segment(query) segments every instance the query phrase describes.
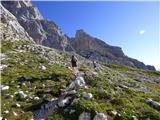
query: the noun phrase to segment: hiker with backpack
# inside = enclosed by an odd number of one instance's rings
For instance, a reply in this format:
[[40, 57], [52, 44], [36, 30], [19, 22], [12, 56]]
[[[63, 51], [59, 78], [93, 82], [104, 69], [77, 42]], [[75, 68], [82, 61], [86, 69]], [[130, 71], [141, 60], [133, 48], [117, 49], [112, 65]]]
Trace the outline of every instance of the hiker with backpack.
[[95, 61], [93, 59], [92, 64], [94, 70], [95, 70], [97, 66]]
[[72, 54], [71, 60], [71, 64], [73, 73], [74, 73], [76, 76], [78, 72], [77, 65], [77, 58], [73, 55]]

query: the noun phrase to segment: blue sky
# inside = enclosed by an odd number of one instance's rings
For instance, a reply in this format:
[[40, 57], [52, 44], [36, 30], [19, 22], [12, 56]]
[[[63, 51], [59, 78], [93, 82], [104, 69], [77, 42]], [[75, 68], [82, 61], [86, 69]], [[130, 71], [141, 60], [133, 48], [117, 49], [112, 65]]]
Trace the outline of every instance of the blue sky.
[[33, 4], [37, 6], [44, 18], [52, 20], [57, 24], [58, 24], [64, 33], [73, 38], [77, 29], [82, 29], [91, 35], [100, 39], [111, 45], [115, 46], [119, 46], [123, 49], [124, 53], [128, 56], [139, 60], [147, 64], [153, 65], [160, 68], [160, 42], [159, 29], [160, 3], [156, 2], [115, 2], [111, 1], [105, 2], [88, 2], [84, 1], [78, 2], [74, 1], [70, 2], [40, 1], [34, 1]]

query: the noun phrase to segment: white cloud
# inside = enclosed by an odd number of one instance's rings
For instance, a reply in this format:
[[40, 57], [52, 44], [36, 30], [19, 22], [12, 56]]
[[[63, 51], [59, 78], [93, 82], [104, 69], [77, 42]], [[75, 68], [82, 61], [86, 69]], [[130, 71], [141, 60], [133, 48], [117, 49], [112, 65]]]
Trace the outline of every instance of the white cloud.
[[143, 29], [139, 31], [139, 34], [142, 35], [145, 33], [145, 30]]

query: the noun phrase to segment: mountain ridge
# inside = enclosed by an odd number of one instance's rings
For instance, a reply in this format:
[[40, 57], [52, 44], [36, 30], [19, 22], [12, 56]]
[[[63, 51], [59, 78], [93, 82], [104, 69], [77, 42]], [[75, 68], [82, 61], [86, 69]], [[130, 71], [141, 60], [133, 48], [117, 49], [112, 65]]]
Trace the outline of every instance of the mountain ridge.
[[[16, 17], [18, 21], [21, 25], [37, 44], [40, 44], [45, 46], [62, 50], [66, 49], [68, 51], [73, 51], [89, 59], [94, 59], [101, 62], [108, 63], [121, 64], [144, 69], [152, 70], [156, 70], [154, 66], [149, 65], [145, 65], [144, 63], [132, 58], [128, 57], [125, 55], [120, 47], [114, 46], [109, 45], [105, 42], [88, 34], [83, 30], [77, 30], [74, 38], [71, 38], [63, 33], [59, 27], [59, 26], [54, 23], [53, 21], [49, 20], [45, 20], [37, 8], [29, 1], [14, 1], [6, 2], [2, 1], [2, 5], [12, 13]], [[64, 40], [66, 40], [66, 44], [62, 45]], [[64, 49], [62, 48], [65, 47]]]

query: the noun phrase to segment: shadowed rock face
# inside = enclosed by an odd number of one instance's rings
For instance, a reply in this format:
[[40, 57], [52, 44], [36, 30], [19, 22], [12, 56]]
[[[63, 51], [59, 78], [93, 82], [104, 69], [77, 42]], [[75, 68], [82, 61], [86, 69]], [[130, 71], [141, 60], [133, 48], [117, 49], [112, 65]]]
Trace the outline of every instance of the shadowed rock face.
[[156, 69], [152, 66], [147, 66], [142, 62], [139, 61], [135, 59], [130, 58], [126, 56], [125, 55], [120, 47], [112, 46], [111, 46], [107, 44], [101, 40], [97, 38], [95, 38], [91, 36], [82, 30], [77, 30], [75, 37], [71, 42], [72, 45], [75, 49], [77, 53], [87, 58], [91, 59], [95, 59], [99, 61], [116, 64], [128, 65], [129, 66], [145, 69], [151, 70], [155, 70]]
[[148, 65], [146, 66], [148, 70], [155, 70], [155, 67], [150, 65]]
[[110, 56], [109, 53], [112, 53], [112, 56], [119, 57], [123, 57], [124, 55], [124, 54], [120, 47], [117, 47], [111, 46], [107, 44], [101, 40], [93, 37], [89, 35], [82, 30], [77, 30], [75, 38], [75, 41], [73, 41], [73, 45], [77, 51], [88, 51], [95, 52], [99, 53], [104, 56]]
[[20, 24], [25, 30], [28, 34], [30, 36], [31, 36], [36, 43], [49, 47], [59, 49], [64, 49], [62, 46], [64, 39], [66, 39], [66, 44], [65, 48], [68, 51], [73, 51], [77, 53], [86, 58], [91, 59], [97, 60], [106, 63], [119, 64], [126, 65], [139, 68], [151, 70], [155, 70], [156, 69], [152, 66], [147, 66], [143, 63], [135, 59], [130, 58], [126, 56], [125, 55], [120, 47], [112, 46], [107, 44], [101, 40], [97, 38], [95, 38], [91, 36], [82, 30], [77, 30], [75, 37], [76, 38], [70, 38], [62, 32], [60, 28], [53, 21], [47, 20], [44, 19], [36, 7], [32, 5], [33, 4], [29, 1], [2, 1], [2, 5], [15, 16]]

